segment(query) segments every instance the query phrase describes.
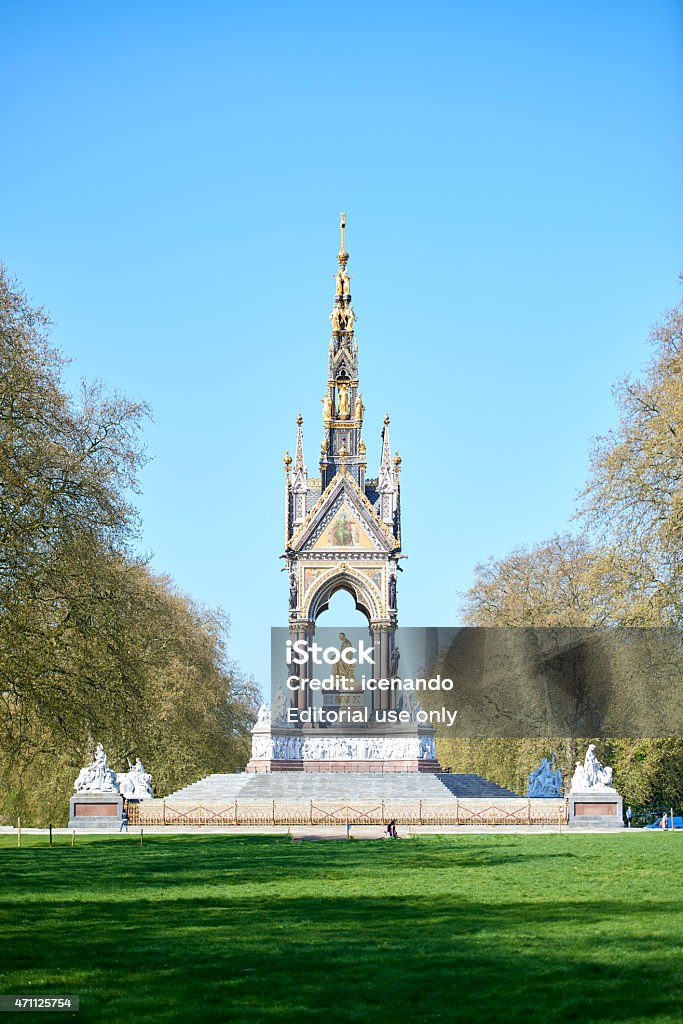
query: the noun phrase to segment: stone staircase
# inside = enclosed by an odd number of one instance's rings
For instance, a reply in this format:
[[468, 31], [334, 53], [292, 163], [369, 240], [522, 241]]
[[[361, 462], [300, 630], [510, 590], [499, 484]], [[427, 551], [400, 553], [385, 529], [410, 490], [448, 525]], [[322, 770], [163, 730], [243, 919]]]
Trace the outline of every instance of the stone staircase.
[[446, 801], [457, 798], [514, 798], [518, 795], [474, 774], [451, 774], [332, 772], [292, 772], [221, 774], [210, 775], [167, 796], [169, 802], [195, 802], [206, 804], [224, 804], [235, 800], [255, 802], [265, 801], [292, 802], [337, 800], [354, 801], [382, 800], [393, 801]]
[[440, 781], [453, 796], [460, 798], [478, 798], [519, 799], [519, 795], [476, 774], [449, 774], [441, 773], [437, 776]]

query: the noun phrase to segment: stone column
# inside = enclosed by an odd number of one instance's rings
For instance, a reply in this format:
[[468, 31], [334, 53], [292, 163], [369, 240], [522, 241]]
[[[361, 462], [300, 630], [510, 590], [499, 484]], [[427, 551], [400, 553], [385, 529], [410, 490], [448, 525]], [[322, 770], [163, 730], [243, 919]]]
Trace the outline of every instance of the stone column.
[[[377, 675], [379, 679], [386, 680], [389, 676], [389, 663], [388, 634], [386, 625], [381, 625], [377, 631], [379, 651], [379, 662]], [[388, 710], [391, 706], [391, 693], [387, 690], [382, 690], [379, 695], [381, 700], [379, 705], [382, 710]]]
[[[290, 635], [292, 642], [303, 641], [309, 646], [312, 639], [313, 631], [313, 624], [308, 621], [290, 623]], [[300, 711], [310, 707], [311, 695], [307, 685], [305, 688], [290, 692], [291, 707]], [[310, 666], [308, 661], [302, 664], [293, 664], [288, 667], [288, 675], [297, 675], [301, 680], [310, 677]]]
[[[380, 669], [380, 644], [379, 633], [374, 623], [370, 629], [373, 646], [373, 675], [375, 679], [379, 679], [381, 674]], [[375, 689], [372, 693], [372, 708], [373, 712], [381, 708], [381, 694], [379, 690]]]
[[[306, 622], [302, 638], [305, 639], [308, 648], [312, 644], [315, 631], [315, 623], [310, 620]], [[303, 702], [302, 707], [308, 709], [313, 706], [313, 695], [308, 683], [303, 693]], [[315, 675], [314, 668], [309, 659], [306, 664], [301, 666], [302, 670], [302, 677], [306, 678], [310, 678]]]
[[[391, 666], [396, 645], [395, 626], [392, 625], [387, 631], [386, 635], [387, 639], [387, 677], [391, 679]], [[389, 708], [395, 711], [396, 705], [396, 692], [393, 687], [387, 694], [389, 701]]]

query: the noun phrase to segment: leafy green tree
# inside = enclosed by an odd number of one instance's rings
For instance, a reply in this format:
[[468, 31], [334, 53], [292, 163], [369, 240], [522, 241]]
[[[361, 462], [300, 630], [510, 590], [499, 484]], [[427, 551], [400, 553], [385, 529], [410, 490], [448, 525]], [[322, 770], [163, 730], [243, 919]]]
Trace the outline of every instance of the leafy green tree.
[[[474, 583], [464, 596], [463, 612], [466, 623], [479, 626], [683, 626], [683, 306], [681, 302], [650, 332], [654, 354], [641, 379], [626, 378], [613, 389], [619, 412], [618, 426], [594, 445], [589, 480], [581, 496], [577, 517], [583, 530], [578, 536], [557, 536], [530, 549], [517, 549], [502, 559], [492, 559], [476, 567]], [[615, 777], [627, 801], [640, 806], [683, 802], [683, 739], [612, 739], [600, 741], [603, 753], [613, 759]], [[503, 740], [478, 741], [440, 740], [440, 756], [457, 767], [473, 766], [502, 784], [521, 783], [524, 772], [538, 762], [537, 741]], [[543, 753], [564, 751], [563, 768], [569, 772], [579, 742], [572, 737], [561, 742], [551, 737], [541, 742]], [[674, 690], [680, 691], [679, 666], [662, 665]], [[618, 665], [625, 685], [635, 664], [621, 660]], [[648, 645], [639, 644], [640, 672], [647, 670]], [[660, 726], [666, 718], [666, 704], [660, 705]]]
[[619, 411], [618, 427], [596, 442], [592, 455], [590, 478], [581, 498], [580, 517], [605, 545], [601, 568], [610, 580], [610, 593], [620, 604], [619, 622], [625, 625], [652, 625], [683, 624], [683, 303], [677, 304], [651, 332], [650, 340], [655, 352], [641, 379], [626, 378], [613, 389]]
[[255, 715], [256, 689], [231, 663], [227, 651], [227, 620], [178, 593], [169, 579], [154, 576], [132, 550], [138, 519], [130, 497], [137, 492], [137, 473], [145, 455], [139, 438], [148, 407], [119, 396], [107, 396], [100, 386], [83, 386], [77, 402], [62, 385], [63, 358], [48, 344], [49, 320], [43, 311], [34, 309], [2, 268], [0, 280], [0, 814], [10, 818], [19, 813], [39, 822], [63, 820], [76, 771], [91, 757], [95, 741], [103, 742], [117, 768], [124, 769], [126, 757], [141, 756], [151, 770], [161, 793], [208, 772], [228, 769], [246, 761], [248, 729]]

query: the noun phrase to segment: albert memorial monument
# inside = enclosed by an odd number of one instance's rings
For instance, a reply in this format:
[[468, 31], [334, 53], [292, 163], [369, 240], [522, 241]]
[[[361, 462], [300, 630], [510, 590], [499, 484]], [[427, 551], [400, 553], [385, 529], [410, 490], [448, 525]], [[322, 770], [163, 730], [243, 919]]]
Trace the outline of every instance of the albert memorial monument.
[[[397, 646], [397, 578], [403, 556], [401, 544], [400, 456], [391, 452], [388, 415], [384, 420], [378, 476], [367, 477], [366, 446], [363, 437], [364, 404], [360, 387], [358, 349], [345, 238], [345, 214], [341, 215], [341, 237], [329, 342], [327, 383], [322, 399], [322, 435], [319, 451], [319, 476], [309, 476], [305, 460], [302, 417], [298, 417], [294, 459], [285, 453], [285, 561], [289, 584], [289, 641], [303, 650], [313, 643], [317, 620], [337, 591], [347, 591], [367, 620], [374, 677], [387, 681], [398, 675], [400, 653]], [[337, 692], [315, 693], [308, 683], [314, 673], [307, 659], [287, 666], [283, 656], [281, 677], [275, 665], [271, 705], [262, 707], [254, 732], [248, 771], [299, 770], [372, 770], [438, 771], [433, 729], [414, 720], [419, 704], [398, 694], [394, 688], [364, 690], [358, 669], [348, 661], [343, 662], [344, 686]], [[330, 729], [334, 711], [343, 707], [362, 711], [363, 726]], [[386, 728], [387, 713], [398, 706], [404, 711], [399, 727]], [[340, 654], [352, 646], [343, 632], [339, 636]], [[300, 681], [292, 686], [293, 671]]]
[[[368, 477], [354, 312], [342, 214], [328, 353], [327, 381], [322, 397], [318, 476], [309, 476], [305, 459], [302, 416], [298, 416], [294, 458], [285, 453], [285, 508], [283, 566], [287, 581], [288, 623], [272, 630], [270, 702], [262, 705], [252, 732], [252, 750], [245, 772], [212, 774], [161, 799], [153, 797], [152, 781], [139, 758], [120, 774], [111, 769], [101, 743], [74, 783], [69, 827], [124, 827], [124, 803], [136, 823], [238, 823], [238, 804], [247, 806], [243, 822], [263, 820], [249, 802], [262, 801], [270, 822], [300, 820], [302, 810], [286, 802], [302, 800], [307, 820], [313, 823], [314, 811], [327, 821], [343, 799], [348, 826], [349, 801], [373, 800], [372, 814], [384, 821], [385, 799], [394, 800], [392, 813], [410, 817], [417, 806], [420, 819], [477, 823], [495, 810], [500, 822], [568, 824], [578, 828], [611, 828], [623, 825], [621, 797], [613, 787], [611, 769], [600, 764], [591, 743], [583, 763], [577, 763], [569, 794], [563, 799], [563, 776], [553, 756], [530, 773], [526, 799], [477, 775], [443, 772], [436, 757], [434, 722], [439, 725], [439, 710], [421, 705], [410, 671], [430, 665], [434, 628], [402, 629], [398, 644], [398, 584], [402, 558], [400, 456], [390, 450], [389, 417], [384, 418], [377, 476]], [[319, 619], [339, 590], [350, 595], [364, 625], [333, 633]], [[471, 659], [455, 674], [459, 704], [467, 695], [467, 684], [480, 678]], [[370, 822], [370, 810], [355, 810], [359, 821]], [[334, 811], [316, 806], [323, 799], [336, 801]], [[466, 651], [472, 631], [463, 630]], [[420, 634], [414, 644], [408, 634]]]

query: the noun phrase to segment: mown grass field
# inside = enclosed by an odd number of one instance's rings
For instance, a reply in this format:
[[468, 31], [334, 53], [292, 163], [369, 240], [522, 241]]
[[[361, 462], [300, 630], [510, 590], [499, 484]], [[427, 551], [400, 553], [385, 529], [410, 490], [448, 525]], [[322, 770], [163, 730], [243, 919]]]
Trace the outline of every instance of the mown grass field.
[[80, 994], [82, 1021], [144, 1021], [343, 1022], [552, 1022], [556, 1021], [675, 1022], [683, 1021], [683, 840], [679, 835], [502, 835], [425, 837], [401, 841], [295, 843], [289, 837], [149, 836], [141, 848], [138, 836], [79, 837], [73, 850], [68, 836], [57, 837], [53, 849], [43, 837], [0, 837], [0, 993]]

